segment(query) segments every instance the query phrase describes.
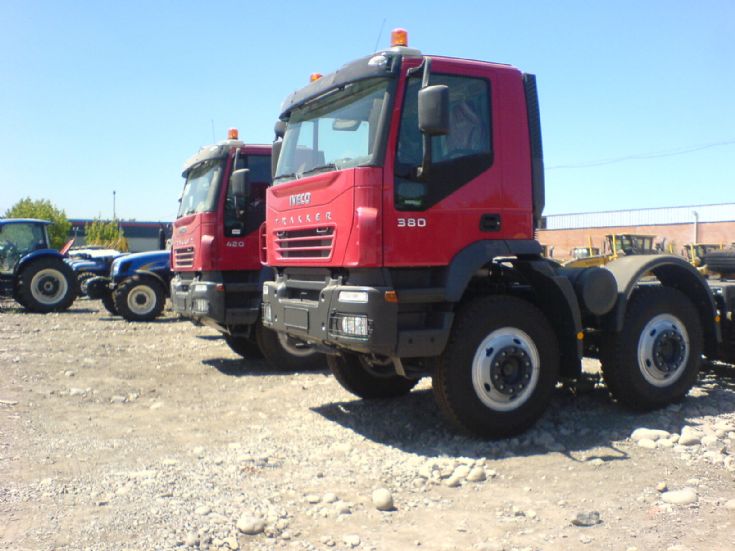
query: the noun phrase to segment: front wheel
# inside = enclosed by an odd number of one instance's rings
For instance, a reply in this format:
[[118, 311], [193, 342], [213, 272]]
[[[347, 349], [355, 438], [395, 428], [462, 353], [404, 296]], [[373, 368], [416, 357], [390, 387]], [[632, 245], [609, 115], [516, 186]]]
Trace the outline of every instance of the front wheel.
[[226, 343], [232, 351], [246, 359], [262, 358], [262, 353], [257, 343], [254, 339], [248, 337], [225, 335], [224, 338]]
[[418, 382], [418, 379], [408, 379], [396, 374], [391, 364], [383, 364], [372, 362], [362, 355], [345, 352], [338, 356], [334, 355], [327, 356], [327, 363], [332, 373], [343, 388], [361, 398], [366, 399], [394, 398], [408, 394]]
[[92, 272], [84, 271], [76, 274], [77, 288], [77, 292], [78, 296], [87, 296], [87, 282], [98, 275]]
[[118, 285], [113, 292], [113, 300], [118, 313], [128, 321], [150, 321], [161, 315], [165, 302], [165, 294], [162, 285], [156, 280], [150, 277], [139, 275], [133, 275]]
[[119, 315], [113, 299], [112, 293], [109, 290], [101, 294], [100, 300], [105, 308], [111, 315], [115, 316]]
[[456, 315], [449, 342], [435, 369], [432, 386], [438, 405], [447, 418], [461, 429], [484, 437], [499, 438], [518, 434], [534, 423], [543, 413], [551, 398], [559, 374], [559, 353], [556, 335], [543, 313], [530, 303], [514, 297], [502, 296], [490, 296], [479, 298], [461, 308]]
[[274, 369], [281, 371], [307, 371], [322, 370], [326, 367], [324, 354], [317, 352], [311, 344], [297, 340], [264, 327], [259, 319], [255, 328], [256, 341], [267, 363]]
[[76, 285], [73, 270], [62, 260], [58, 258], [41, 258], [31, 262], [22, 268], [18, 276], [17, 293], [18, 302], [32, 312], [43, 313], [66, 310], [70, 307], [76, 296]]
[[698, 312], [686, 295], [676, 289], [656, 286], [641, 288], [635, 291], [627, 307], [622, 332], [608, 336], [601, 351], [601, 360], [603, 377], [610, 392], [618, 401], [632, 408], [645, 410], [657, 408], [682, 399], [696, 382], [703, 348], [703, 332]]

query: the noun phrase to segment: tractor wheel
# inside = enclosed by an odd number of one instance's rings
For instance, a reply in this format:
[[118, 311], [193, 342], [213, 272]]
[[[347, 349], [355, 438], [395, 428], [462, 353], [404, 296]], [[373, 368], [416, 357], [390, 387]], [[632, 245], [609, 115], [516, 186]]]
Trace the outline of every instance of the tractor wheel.
[[526, 301], [509, 296], [485, 296], [464, 306], [457, 313], [448, 344], [435, 369], [432, 386], [438, 405], [447, 418], [461, 429], [484, 437], [501, 438], [518, 434], [534, 423], [544, 412], [551, 398], [559, 373], [559, 353], [557, 340], [553, 328], [540, 310]]
[[710, 272], [714, 272], [728, 275], [731, 274], [735, 274], [735, 251], [731, 250], [724, 251], [717, 251], [711, 252], [705, 255], [704, 262]]
[[115, 316], [120, 315], [116, 307], [113, 299], [112, 292], [107, 292], [102, 295], [100, 300], [105, 308], [111, 315]]
[[263, 356], [261, 351], [257, 343], [254, 339], [248, 337], [225, 335], [224, 340], [231, 350], [245, 359], [249, 359], [262, 358]]
[[28, 265], [23, 267], [18, 275], [17, 294], [19, 303], [32, 312], [43, 313], [66, 310], [70, 307], [76, 296], [76, 284], [73, 271], [61, 258], [51, 257], [46, 257], [31, 261]]
[[603, 377], [611, 394], [620, 402], [635, 409], [644, 410], [657, 408], [682, 399], [696, 382], [703, 348], [703, 332], [698, 312], [689, 299], [681, 292], [672, 288], [656, 286], [636, 290], [627, 307], [622, 332], [606, 337], [601, 348], [601, 359]]
[[363, 399], [374, 399], [399, 397], [409, 393], [418, 382], [418, 379], [408, 379], [396, 374], [392, 365], [382, 365], [371, 362], [363, 355], [347, 353], [345, 352], [338, 356], [332, 355], [327, 356], [327, 363], [331, 371], [342, 387], [351, 393]]
[[159, 316], [163, 310], [165, 303], [165, 293], [161, 283], [151, 277], [140, 275], [133, 275], [117, 285], [112, 294], [115, 306], [119, 314], [129, 321], [150, 321]]
[[255, 328], [256, 341], [267, 363], [274, 369], [281, 371], [311, 371], [325, 369], [326, 365], [324, 355], [315, 351], [314, 347], [302, 341], [297, 340], [264, 327], [259, 319]]
[[77, 286], [77, 292], [78, 296], [87, 296], [87, 290], [86, 285], [89, 280], [94, 277], [97, 277], [97, 274], [90, 272], [81, 272], [76, 274]]

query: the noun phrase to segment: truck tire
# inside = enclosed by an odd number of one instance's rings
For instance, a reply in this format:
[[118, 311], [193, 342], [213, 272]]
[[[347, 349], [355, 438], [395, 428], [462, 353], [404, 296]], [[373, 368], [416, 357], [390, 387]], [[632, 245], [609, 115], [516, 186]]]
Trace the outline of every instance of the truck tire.
[[707, 267], [709, 271], [724, 274], [735, 274], [735, 251], [731, 250], [727, 250], [725, 251], [717, 251], [708, 253], [705, 257], [703, 262]]
[[159, 316], [163, 310], [165, 303], [165, 293], [161, 284], [152, 277], [136, 274], [122, 281], [114, 290], [112, 294], [113, 300], [118, 313], [128, 321], [150, 321]]
[[259, 318], [255, 328], [256, 341], [265, 360], [273, 369], [281, 371], [309, 371], [326, 369], [325, 355], [315, 350], [313, 346], [306, 343], [295, 341], [289, 338], [263, 326]]
[[638, 410], [654, 409], [682, 399], [696, 382], [703, 348], [703, 332], [698, 312], [688, 297], [676, 289], [659, 286], [641, 288], [635, 291], [627, 307], [622, 332], [603, 338], [600, 357], [603, 377], [612, 396], [625, 405]]
[[97, 277], [97, 274], [90, 272], [80, 272], [76, 274], [77, 288], [77, 295], [81, 297], [82, 296], [87, 296], [86, 284], [88, 280], [94, 277]]
[[370, 364], [364, 356], [345, 352], [338, 356], [334, 355], [327, 356], [327, 365], [341, 386], [349, 392], [363, 399], [375, 399], [399, 397], [409, 393], [418, 382], [418, 379], [410, 379], [397, 375], [391, 365], [382, 366]]
[[552, 396], [559, 374], [559, 348], [554, 330], [542, 312], [527, 301], [507, 296], [485, 296], [464, 306], [457, 312], [448, 345], [436, 365], [432, 385], [436, 400], [444, 415], [460, 429], [483, 437], [502, 438], [520, 433], [534, 423], [544, 412]]
[[100, 300], [105, 308], [111, 315], [115, 316], [119, 315], [118, 311], [116, 307], [113, 299], [112, 292], [107, 292], [102, 295]]
[[246, 359], [262, 358], [263, 355], [256, 341], [251, 338], [238, 336], [224, 335], [224, 340], [231, 350], [242, 357]]
[[32, 312], [43, 313], [54, 311], [62, 311], [68, 309], [75, 299], [77, 287], [73, 271], [62, 259], [54, 257], [45, 257], [32, 261], [21, 269], [18, 278], [17, 294], [19, 303]]

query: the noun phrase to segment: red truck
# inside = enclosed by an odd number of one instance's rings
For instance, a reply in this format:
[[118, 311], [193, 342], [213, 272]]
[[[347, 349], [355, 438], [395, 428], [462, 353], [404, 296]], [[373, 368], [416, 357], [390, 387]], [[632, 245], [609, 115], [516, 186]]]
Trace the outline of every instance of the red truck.
[[275, 280], [265, 284], [263, 292], [264, 325], [312, 344], [328, 354], [328, 365], [344, 388], [365, 399], [398, 396], [409, 392], [421, 377], [430, 375], [438, 406], [453, 423], [468, 432], [501, 438], [525, 430], [543, 413], [559, 380], [579, 377], [583, 355], [600, 358], [607, 387], [618, 401], [639, 409], [656, 408], [684, 397], [695, 382], [702, 357], [733, 357], [731, 313], [735, 304], [735, 286], [726, 281], [708, 283], [682, 258], [661, 255], [622, 257], [603, 268], [567, 269], [544, 257], [533, 232], [541, 223], [545, 191], [539, 108], [535, 77], [509, 65], [428, 55], [408, 47], [405, 30], [394, 31], [392, 47], [348, 64], [331, 74], [318, 78], [286, 98], [277, 125], [273, 153], [278, 160], [273, 185], [266, 191], [266, 220], [263, 232], [268, 264], [276, 269]]
[[185, 163], [183, 169], [184, 185], [177, 218], [173, 225], [171, 265], [174, 276], [171, 282], [171, 295], [174, 311], [198, 324], [208, 325], [220, 331], [233, 351], [246, 358], [263, 356], [274, 368], [294, 370], [324, 367], [323, 355], [314, 352], [314, 347], [264, 328], [260, 320], [261, 291], [264, 281], [272, 277], [272, 270], [260, 264], [258, 229], [264, 218], [265, 189], [271, 183], [271, 146], [246, 144], [238, 140], [238, 130], [230, 129], [227, 141], [203, 148]]

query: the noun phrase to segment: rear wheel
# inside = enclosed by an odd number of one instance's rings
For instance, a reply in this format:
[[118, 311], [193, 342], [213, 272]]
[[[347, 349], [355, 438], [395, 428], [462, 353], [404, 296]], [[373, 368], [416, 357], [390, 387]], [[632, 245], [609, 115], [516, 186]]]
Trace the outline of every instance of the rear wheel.
[[603, 376], [610, 392], [619, 402], [636, 409], [653, 409], [682, 399], [696, 382], [703, 348], [703, 333], [698, 312], [686, 295], [673, 288], [656, 286], [640, 288], [634, 293], [627, 307], [622, 331], [607, 338], [601, 351], [601, 360]]
[[313, 346], [307, 343], [276, 332], [263, 326], [259, 318], [255, 330], [256, 341], [267, 363], [276, 370], [291, 371], [307, 371], [320, 370], [326, 367], [324, 354], [317, 352]]
[[41, 313], [66, 310], [70, 307], [76, 296], [76, 285], [73, 270], [59, 258], [51, 257], [37, 259], [22, 268], [18, 276], [17, 296], [20, 304], [30, 311]]
[[161, 315], [165, 302], [165, 294], [162, 285], [156, 280], [151, 277], [140, 275], [133, 275], [119, 284], [113, 292], [113, 299], [118, 313], [129, 321], [150, 321]]
[[327, 356], [327, 363], [331, 371], [341, 386], [351, 393], [364, 399], [394, 398], [408, 394], [418, 382], [418, 379], [408, 379], [395, 374], [392, 364], [371, 363], [364, 355], [345, 353], [338, 356], [334, 355]]
[[90, 272], [81, 272], [76, 275], [77, 286], [78, 284], [77, 290], [78, 296], [87, 296], [87, 289], [86, 285], [89, 280], [94, 277], [97, 277], [97, 274]]
[[541, 416], [549, 403], [558, 377], [559, 367], [559, 355], [556, 335], [543, 313], [533, 305], [518, 298], [503, 296], [488, 296], [479, 299], [465, 306], [457, 313], [449, 342], [436, 367], [433, 379], [433, 391], [441, 410], [457, 427], [481, 436], [495, 438], [510, 436], [522, 432]]

